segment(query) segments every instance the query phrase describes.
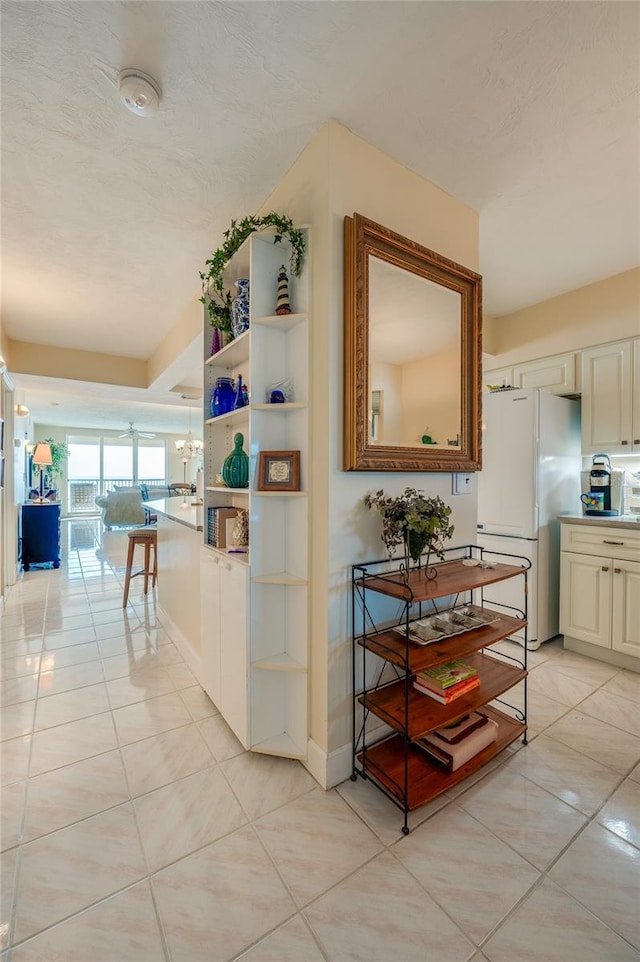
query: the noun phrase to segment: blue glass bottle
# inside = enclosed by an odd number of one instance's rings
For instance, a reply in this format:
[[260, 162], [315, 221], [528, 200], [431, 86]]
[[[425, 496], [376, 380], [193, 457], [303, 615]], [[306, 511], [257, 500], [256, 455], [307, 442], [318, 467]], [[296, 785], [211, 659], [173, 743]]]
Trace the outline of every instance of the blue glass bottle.
[[244, 407], [247, 403], [244, 386], [241, 373], [239, 374], [236, 381], [235, 398], [235, 410]]
[[211, 398], [211, 417], [217, 417], [234, 410], [235, 404], [235, 398], [233, 378], [222, 377], [217, 379]]

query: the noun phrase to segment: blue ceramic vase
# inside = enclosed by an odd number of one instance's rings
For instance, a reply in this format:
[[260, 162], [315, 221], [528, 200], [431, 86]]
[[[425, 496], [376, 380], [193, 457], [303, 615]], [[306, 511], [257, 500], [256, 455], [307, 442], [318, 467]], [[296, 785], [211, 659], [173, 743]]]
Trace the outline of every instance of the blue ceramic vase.
[[235, 281], [237, 293], [232, 302], [231, 309], [231, 323], [234, 339], [249, 329], [249, 288], [250, 280], [245, 278]]

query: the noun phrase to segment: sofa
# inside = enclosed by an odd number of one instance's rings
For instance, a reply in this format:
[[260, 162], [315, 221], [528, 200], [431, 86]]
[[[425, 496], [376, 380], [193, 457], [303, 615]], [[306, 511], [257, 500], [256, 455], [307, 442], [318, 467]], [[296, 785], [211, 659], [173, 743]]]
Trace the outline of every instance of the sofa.
[[128, 488], [122, 488], [113, 491], [104, 496], [95, 497], [95, 503], [101, 510], [102, 520], [107, 530], [115, 526], [131, 526], [144, 525], [147, 520], [147, 513], [144, 506], [140, 487], [136, 486]]

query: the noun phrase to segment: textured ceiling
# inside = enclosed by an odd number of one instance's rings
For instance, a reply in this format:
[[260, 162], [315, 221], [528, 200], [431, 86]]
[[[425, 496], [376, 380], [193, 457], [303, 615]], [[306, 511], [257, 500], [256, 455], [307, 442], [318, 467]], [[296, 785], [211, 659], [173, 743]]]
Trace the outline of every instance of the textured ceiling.
[[[479, 211], [486, 312], [497, 316], [639, 264], [640, 236], [637, 181], [640, 156], [638, 129], [640, 4], [611, 2], [269, 2], [2, 2], [2, 326], [13, 339], [147, 358], [198, 291], [198, 270], [231, 218], [255, 211], [320, 125], [331, 117]], [[164, 93], [159, 112], [150, 118], [135, 118], [118, 101], [118, 73], [134, 65], [155, 76]]]

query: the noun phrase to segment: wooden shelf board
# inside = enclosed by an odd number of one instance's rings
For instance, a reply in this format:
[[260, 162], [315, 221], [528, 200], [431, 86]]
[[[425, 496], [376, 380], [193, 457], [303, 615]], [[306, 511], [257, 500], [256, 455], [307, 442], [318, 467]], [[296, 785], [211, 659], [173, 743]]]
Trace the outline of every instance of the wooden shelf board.
[[257, 753], [287, 757], [304, 760], [307, 756], [306, 750], [297, 744], [290, 735], [286, 733], [282, 733], [257, 744], [251, 745], [250, 750]]
[[236, 549], [217, 548], [211, 545], [206, 545], [212, 552], [222, 557], [229, 559], [231, 562], [248, 566], [250, 565], [248, 549], [246, 552], [240, 552]]
[[[527, 672], [491, 657], [481, 652], [475, 652], [464, 658], [465, 662], [476, 667], [480, 677], [480, 686], [446, 705], [414, 689], [412, 681], [409, 681], [408, 701], [408, 721], [407, 732], [409, 739], [413, 741], [430, 731], [447, 724], [475, 709], [483, 706], [512, 687], [525, 677]], [[358, 701], [396, 731], [401, 732], [405, 730], [405, 680], [399, 680], [359, 696]]]
[[286, 315], [271, 315], [251, 317], [251, 323], [253, 324], [287, 330], [292, 328], [306, 319], [309, 315], [305, 312], [303, 313], [293, 313]]
[[226, 493], [235, 494], [239, 494], [248, 495], [250, 490], [249, 488], [234, 488], [223, 485], [216, 486], [205, 486], [205, 491]]
[[411, 569], [407, 586], [398, 572], [389, 572], [388, 574], [367, 576], [363, 579], [358, 579], [358, 584], [376, 592], [406, 601], [411, 600], [415, 603], [454, 595], [493, 584], [524, 573], [525, 569], [515, 565], [498, 564], [493, 568], [483, 568], [463, 565], [461, 560], [437, 564], [438, 575], [435, 579], [426, 580], [423, 570]]
[[215, 354], [206, 359], [205, 365], [210, 366], [220, 366], [226, 369], [234, 367], [248, 360], [250, 355], [250, 333], [249, 330], [231, 341]]
[[251, 662], [251, 666], [256, 669], [270, 671], [281, 671], [297, 673], [306, 673], [306, 668], [299, 662], [294, 659], [285, 652], [281, 652], [272, 656], [265, 658], [256, 660]]
[[358, 639], [359, 644], [380, 657], [401, 667], [407, 666], [412, 673], [465, 657], [473, 652], [496, 643], [523, 628], [526, 623], [522, 620], [496, 612], [498, 620], [488, 625], [481, 627], [425, 645], [420, 645], [411, 641], [407, 644], [405, 637], [391, 628]]
[[[524, 733], [526, 726], [495, 708], [485, 706], [482, 711], [499, 724], [497, 741], [484, 749], [454, 772], [450, 773], [429, 758], [425, 752], [412, 745], [408, 745], [408, 791], [407, 806], [410, 811], [418, 808], [465, 779], [492, 759]], [[404, 791], [404, 741], [401, 735], [394, 735], [356, 756], [365, 771], [402, 802]]]
[[242, 407], [218, 416], [206, 419], [204, 423], [208, 425], [224, 423], [230, 424], [237, 420], [243, 420], [248, 418], [250, 408], [248, 404]]
[[284, 403], [271, 403], [251, 404], [250, 407], [252, 411], [264, 411], [272, 413], [286, 413], [293, 410], [298, 410], [307, 408], [308, 406], [307, 402], [286, 402]]
[[289, 498], [296, 497], [307, 497], [307, 491], [264, 491], [252, 490], [252, 495], [256, 497], [285, 497]]
[[251, 580], [254, 583], [281, 585], [302, 586], [306, 586], [309, 582], [305, 579], [299, 578], [287, 572], [277, 572], [252, 577]]

